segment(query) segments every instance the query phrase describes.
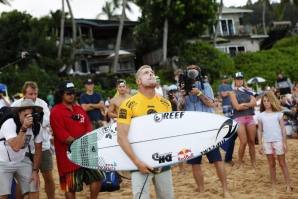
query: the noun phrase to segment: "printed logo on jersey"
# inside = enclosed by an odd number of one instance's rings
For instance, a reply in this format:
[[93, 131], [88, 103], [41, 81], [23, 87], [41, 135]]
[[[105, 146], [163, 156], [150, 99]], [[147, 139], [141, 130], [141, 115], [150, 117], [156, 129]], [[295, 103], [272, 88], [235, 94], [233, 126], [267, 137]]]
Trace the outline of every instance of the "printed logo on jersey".
[[119, 118], [126, 119], [127, 119], [127, 110], [122, 108], [119, 110]]
[[156, 153], [155, 152], [152, 156], [152, 159], [156, 161], [159, 161], [159, 163], [172, 162], [172, 154], [171, 152], [169, 153], [162, 154]]
[[153, 109], [154, 107], [154, 105], [148, 105], [147, 108], [149, 108]]
[[147, 112], [147, 115], [157, 113], [157, 111], [153, 109], [149, 109]]
[[183, 148], [182, 150], [178, 152], [178, 161], [183, 161], [187, 160], [191, 158], [194, 158], [194, 156], [191, 150], [192, 149], [187, 149]]
[[24, 143], [21, 149], [23, 149], [27, 147], [30, 142], [32, 135], [26, 135], [25, 138]]
[[84, 123], [85, 121], [85, 119], [83, 115], [82, 114], [78, 114], [80, 117], [80, 122], [78, 123]]
[[169, 101], [163, 98], [160, 99], [161, 104], [167, 107], [171, 106], [170, 105]]
[[160, 122], [164, 119], [180, 119], [184, 116], [185, 112], [182, 112], [177, 111], [173, 112], [169, 112], [156, 114], [154, 116], [154, 121], [156, 122]]
[[137, 104], [135, 103], [137, 102], [128, 100], [126, 104], [126, 107], [131, 108]]

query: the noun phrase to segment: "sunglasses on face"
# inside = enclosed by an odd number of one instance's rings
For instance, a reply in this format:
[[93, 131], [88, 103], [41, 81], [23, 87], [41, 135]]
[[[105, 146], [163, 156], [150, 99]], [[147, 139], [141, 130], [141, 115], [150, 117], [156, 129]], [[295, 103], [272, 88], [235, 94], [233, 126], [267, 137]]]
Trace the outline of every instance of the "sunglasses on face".
[[64, 93], [67, 95], [75, 95], [75, 92], [73, 91], [65, 91]]

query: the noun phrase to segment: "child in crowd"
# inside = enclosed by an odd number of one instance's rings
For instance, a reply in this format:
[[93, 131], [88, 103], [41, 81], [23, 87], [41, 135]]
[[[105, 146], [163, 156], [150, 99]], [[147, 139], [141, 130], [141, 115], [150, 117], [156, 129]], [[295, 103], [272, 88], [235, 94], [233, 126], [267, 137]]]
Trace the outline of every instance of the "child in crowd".
[[[269, 167], [272, 185], [276, 185], [276, 167], [275, 158], [274, 154], [276, 153], [280, 165], [286, 182], [286, 191], [289, 192], [291, 191], [291, 188], [288, 168], [285, 159], [285, 154], [288, 150], [286, 133], [283, 116], [282, 109], [279, 102], [273, 93], [267, 91], [262, 98], [260, 106], [260, 112], [261, 112], [258, 116], [258, 131], [259, 149], [259, 153], [261, 154], [265, 153], [267, 157], [269, 163]], [[261, 141], [262, 139], [262, 135], [264, 139], [263, 145]], [[263, 129], [263, 135], [261, 134]]]

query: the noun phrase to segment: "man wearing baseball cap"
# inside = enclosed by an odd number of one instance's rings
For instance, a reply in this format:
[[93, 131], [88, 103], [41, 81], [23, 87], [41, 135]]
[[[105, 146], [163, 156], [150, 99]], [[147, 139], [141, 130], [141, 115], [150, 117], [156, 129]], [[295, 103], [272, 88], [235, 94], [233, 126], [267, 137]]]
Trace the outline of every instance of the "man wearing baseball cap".
[[[218, 92], [220, 95], [222, 99], [223, 114], [228, 117], [232, 118], [232, 107], [230, 99], [230, 93], [233, 89], [231, 85], [227, 84], [227, 77], [228, 76], [224, 75], [221, 77], [221, 81], [222, 83], [218, 88]], [[224, 143], [221, 147], [226, 151], [225, 160], [225, 162], [231, 162], [234, 150], [234, 146], [236, 138], [237, 138], [237, 134], [235, 133], [232, 138], [227, 141], [229, 142]]]
[[98, 92], [94, 92], [94, 84], [93, 80], [89, 78], [90, 79], [86, 79], [84, 83], [85, 84], [86, 92], [87, 93], [83, 93], [80, 97], [80, 102], [82, 107], [87, 113], [91, 123], [92, 127], [93, 131], [94, 130], [103, 126], [102, 120], [103, 122], [103, 117], [101, 113], [101, 109], [104, 109], [104, 103], [102, 95]]
[[55, 105], [50, 114], [50, 123], [53, 130], [57, 164], [60, 180], [60, 188], [65, 191], [65, 198], [75, 198], [75, 193], [83, 190], [83, 181], [86, 185], [90, 185], [90, 198], [97, 198], [99, 192], [101, 187], [101, 180], [103, 179], [103, 175], [101, 171], [84, 168], [73, 163], [67, 158], [66, 152], [72, 142], [77, 138], [93, 130], [92, 129], [88, 116], [82, 107], [74, 103], [75, 97], [75, 88], [73, 83], [69, 80], [65, 80], [59, 83], [58, 88], [55, 94], [54, 99]]

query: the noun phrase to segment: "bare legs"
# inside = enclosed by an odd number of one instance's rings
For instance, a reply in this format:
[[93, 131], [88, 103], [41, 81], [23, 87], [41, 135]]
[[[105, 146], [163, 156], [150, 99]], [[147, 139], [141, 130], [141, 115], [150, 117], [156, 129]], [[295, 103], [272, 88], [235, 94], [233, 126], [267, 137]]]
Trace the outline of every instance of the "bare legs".
[[[291, 191], [291, 187], [290, 182], [289, 173], [287, 165], [285, 161], [285, 155], [277, 155], [280, 167], [281, 167], [286, 183], [286, 191], [289, 192]], [[272, 185], [276, 184], [276, 163], [275, 158], [273, 154], [268, 154], [266, 155], [269, 163], [270, 176], [271, 178]]]
[[[221, 183], [223, 188], [223, 192], [224, 198], [230, 197], [230, 195], [227, 188], [227, 178], [225, 169], [224, 165], [222, 161], [215, 161], [214, 164], [216, 168], [217, 174]], [[204, 193], [204, 186], [203, 181], [204, 177], [201, 169], [200, 164], [192, 164], [192, 166], [193, 176], [195, 180], [198, 187], [200, 193]]]
[[238, 164], [239, 164], [238, 168], [242, 168], [243, 166], [243, 159], [245, 151], [246, 146], [248, 143], [249, 148], [249, 152], [251, 160], [252, 166], [254, 167], [256, 166], [255, 151], [255, 144], [254, 144], [256, 133], [256, 129], [255, 125], [251, 125], [246, 127], [242, 124], [241, 123], [237, 131], [237, 132], [240, 142], [240, 144], [238, 152]]

